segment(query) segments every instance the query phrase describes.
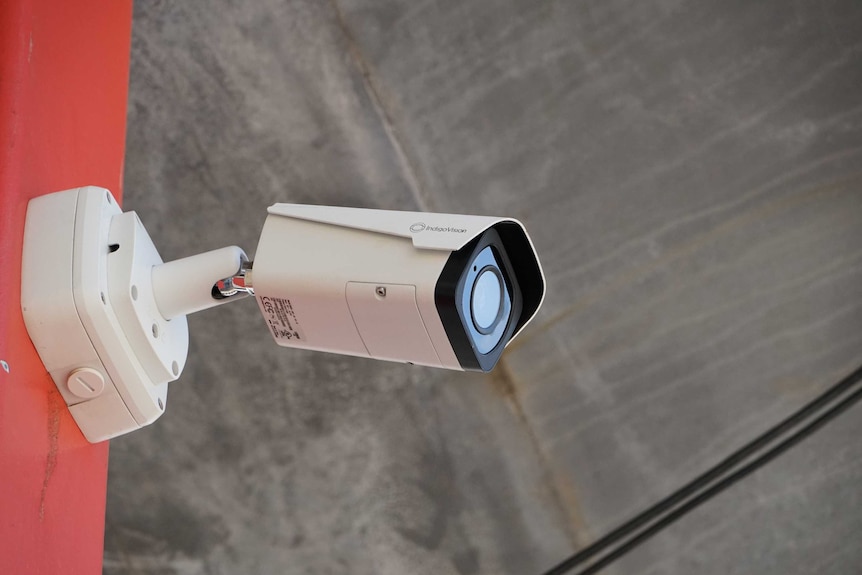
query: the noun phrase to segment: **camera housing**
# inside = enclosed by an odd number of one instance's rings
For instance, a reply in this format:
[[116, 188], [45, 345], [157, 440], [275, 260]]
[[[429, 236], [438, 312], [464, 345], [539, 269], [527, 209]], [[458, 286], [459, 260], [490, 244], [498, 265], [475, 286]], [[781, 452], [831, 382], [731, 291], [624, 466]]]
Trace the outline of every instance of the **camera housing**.
[[545, 277], [531, 241], [520, 221], [505, 218], [288, 204], [271, 205], [256, 252], [252, 277], [255, 295], [271, 334], [278, 345], [460, 370], [491, 371], [507, 345], [537, 313], [545, 293]]
[[107, 189], [87, 185], [34, 198], [28, 203], [23, 242], [21, 274], [21, 311], [34, 347], [86, 439], [94, 444], [151, 424], [166, 411], [168, 385], [181, 376], [189, 349], [187, 315], [254, 295], [273, 337], [279, 345], [462, 370], [491, 371], [506, 346], [535, 315], [544, 297], [545, 283], [533, 246], [522, 225], [514, 219], [285, 204], [270, 206], [253, 263], [238, 246], [227, 246], [165, 263], [135, 212], [123, 212]]

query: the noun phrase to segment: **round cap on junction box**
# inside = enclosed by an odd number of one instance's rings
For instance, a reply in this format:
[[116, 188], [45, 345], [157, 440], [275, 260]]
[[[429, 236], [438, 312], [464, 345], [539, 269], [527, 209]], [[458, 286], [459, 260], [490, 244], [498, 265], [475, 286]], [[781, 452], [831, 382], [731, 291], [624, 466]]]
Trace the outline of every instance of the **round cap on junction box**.
[[70, 392], [79, 397], [87, 399], [93, 398], [101, 394], [105, 386], [104, 378], [100, 372], [94, 369], [85, 367], [77, 369], [71, 372], [67, 380], [67, 385]]

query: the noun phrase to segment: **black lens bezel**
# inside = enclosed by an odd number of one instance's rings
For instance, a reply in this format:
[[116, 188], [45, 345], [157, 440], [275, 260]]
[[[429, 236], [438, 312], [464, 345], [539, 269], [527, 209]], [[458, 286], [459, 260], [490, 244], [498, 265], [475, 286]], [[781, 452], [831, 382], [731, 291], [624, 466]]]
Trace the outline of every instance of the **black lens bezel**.
[[[446, 263], [435, 288], [435, 302], [443, 325], [456, 356], [463, 369], [468, 370], [488, 372], [496, 365], [506, 345], [521, 324], [522, 305], [523, 299], [516, 274], [499, 233], [494, 228], [490, 228], [460, 249], [452, 253]], [[464, 309], [463, 298], [468, 273], [477, 257], [487, 246], [491, 246], [503, 283], [503, 287], [508, 292], [511, 302], [511, 308], [505, 330], [496, 345], [486, 353], [479, 352], [470, 329], [475, 329], [470, 309]]]

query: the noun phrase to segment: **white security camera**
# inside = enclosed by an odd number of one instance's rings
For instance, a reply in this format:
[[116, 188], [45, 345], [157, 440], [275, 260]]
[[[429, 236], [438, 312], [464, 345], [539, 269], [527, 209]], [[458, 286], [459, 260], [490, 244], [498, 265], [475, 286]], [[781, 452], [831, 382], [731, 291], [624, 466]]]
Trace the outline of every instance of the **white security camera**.
[[251, 280], [256, 298], [272, 335], [279, 345], [462, 370], [491, 371], [508, 343], [536, 313], [544, 297], [544, 277], [533, 246], [523, 226], [515, 219], [286, 204], [271, 206], [258, 244]]
[[270, 206], [253, 263], [236, 245], [164, 263], [135, 212], [123, 213], [106, 189], [90, 186], [37, 197], [28, 204], [22, 262], [22, 311], [30, 338], [87, 440], [97, 443], [152, 423], [166, 408], [168, 383], [177, 379], [185, 366], [188, 348], [187, 314], [253, 295], [278, 345], [462, 370], [491, 371], [507, 345], [536, 313], [544, 297], [544, 277], [532, 244], [522, 225], [514, 219], [283, 204]]

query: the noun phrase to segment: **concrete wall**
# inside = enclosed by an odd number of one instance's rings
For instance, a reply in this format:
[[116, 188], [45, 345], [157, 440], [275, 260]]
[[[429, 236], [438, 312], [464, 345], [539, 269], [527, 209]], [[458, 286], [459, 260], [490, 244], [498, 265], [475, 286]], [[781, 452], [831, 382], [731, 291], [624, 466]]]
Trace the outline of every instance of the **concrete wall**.
[[[538, 573], [691, 477], [862, 362], [862, 6], [857, 2], [489, 2], [365, 0], [137, 2], [134, 19], [125, 206], [138, 211], [166, 259], [236, 243], [253, 252], [267, 205], [279, 201], [509, 215], [522, 219], [533, 235], [548, 277], [548, 297], [539, 318], [508, 351], [494, 376], [463, 374], [276, 348], [250, 300], [190, 317], [191, 357], [181, 380], [172, 386], [167, 414], [153, 427], [111, 443], [105, 574], [326, 573]], [[851, 573], [861, 571], [862, 419], [856, 411], [606, 571], [616, 574]]]

